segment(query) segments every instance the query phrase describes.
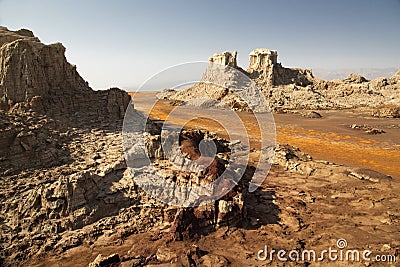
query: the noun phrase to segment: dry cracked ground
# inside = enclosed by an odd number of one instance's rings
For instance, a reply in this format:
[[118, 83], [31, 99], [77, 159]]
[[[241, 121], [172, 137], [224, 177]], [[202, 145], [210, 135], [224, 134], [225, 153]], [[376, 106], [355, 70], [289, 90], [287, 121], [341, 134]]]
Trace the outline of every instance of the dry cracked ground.
[[[397, 120], [373, 119], [360, 112], [356, 112], [351, 116], [341, 116], [339, 112], [322, 112], [323, 118], [314, 119], [306, 118], [298, 114], [289, 114], [275, 115], [278, 142], [282, 144], [287, 143], [302, 147], [303, 152], [291, 146], [278, 144], [274, 165], [261, 187], [254, 193], [243, 192], [243, 215], [240, 224], [219, 226], [207, 234], [181, 240], [171, 239], [171, 229], [165, 219], [159, 218], [149, 230], [126, 235], [113, 229], [99, 239], [69, 249], [62, 253], [51, 253], [34, 258], [28, 263], [34, 266], [58, 266], [73, 265], [83, 266], [94, 260], [100, 254], [105, 256], [118, 253], [123, 266], [396, 266], [397, 262], [379, 262], [374, 259], [383, 255], [388, 261], [392, 255], [398, 257], [400, 245], [400, 214], [398, 156], [399, 125]], [[323, 250], [338, 249], [336, 243], [338, 239], [345, 239], [347, 243], [344, 253], [348, 250], [371, 251], [370, 260], [329, 261], [327, 255], [321, 263], [318, 258]], [[294, 261], [280, 261], [275, 253], [280, 250], [301, 252], [310, 249], [316, 251], [316, 258]], [[152, 119], [165, 119], [162, 114], [168, 114], [173, 107], [166, 101], [160, 101], [152, 111]], [[152, 103], [153, 94], [136, 94], [134, 98], [136, 109], [148, 112], [147, 103]], [[361, 125], [371, 125], [376, 128], [383, 129], [390, 136], [372, 135], [351, 125], [356, 124]], [[220, 130], [217, 125], [213, 125], [208, 121], [195, 121], [186, 128], [198, 127], [216, 132]], [[180, 124], [190, 111], [186, 110], [169, 119], [170, 123]], [[257, 254], [266, 247], [270, 254], [272, 249], [276, 251], [271, 260], [269, 253], [266, 260], [259, 260]], [[250, 166], [254, 164], [259, 153], [258, 149], [252, 149]], [[252, 146], [257, 147], [256, 136], [249, 136], [253, 139]], [[251, 127], [251, 116], [243, 112], [244, 117], [248, 116]], [[199, 114], [200, 110], [195, 110], [191, 107], [192, 112]], [[339, 153], [334, 147], [342, 148]], [[330, 163], [339, 162], [343, 164]]]
[[[134, 266], [336, 266], [396, 266], [396, 263], [369, 261], [343, 261], [331, 263], [326, 256], [322, 263], [317, 259], [321, 251], [336, 247], [337, 240], [343, 238], [348, 242], [346, 249], [371, 250], [371, 260], [377, 255], [398, 256], [400, 231], [399, 188], [397, 167], [388, 157], [387, 166], [393, 171], [390, 176], [376, 166], [363, 166], [363, 145], [374, 151], [396, 155], [398, 128], [392, 126], [395, 121], [377, 120], [375, 126], [385, 130], [391, 136], [381, 145], [378, 135], [370, 135], [362, 130], [343, 125], [343, 132], [328, 127], [341, 127], [332, 125], [324, 127], [324, 119], [308, 119], [298, 114], [288, 115], [293, 119], [276, 117], [278, 142], [283, 143], [306, 140], [303, 148], [309, 155], [289, 145], [277, 145], [273, 167], [262, 185], [255, 193], [248, 193], [246, 183], [233, 191], [242, 194], [239, 211], [226, 217], [215, 218], [206, 214], [178, 209], [161, 203], [149, 197], [133, 183], [122, 157], [121, 138], [121, 121], [116, 119], [114, 123], [100, 123], [95, 127], [87, 127], [87, 122], [65, 121], [63, 125], [57, 125], [58, 121], [26, 113], [26, 118], [50, 133], [54, 139], [42, 141], [46, 147], [62, 143], [65, 154], [59, 156], [60, 163], [44, 168], [36, 168], [14, 173], [10, 171], [2, 182], [2, 197], [7, 200], [2, 209], [3, 238], [7, 238], [3, 253], [7, 253], [3, 264], [29, 266], [87, 266], [90, 262], [94, 266]], [[294, 261], [280, 261], [275, 253], [272, 259], [259, 260], [257, 255], [266, 245], [269, 250], [301, 251], [311, 249], [317, 252], [316, 258]], [[350, 151], [353, 144], [361, 155], [354, 159], [356, 163], [339, 165], [325, 160], [340, 156], [329, 148], [342, 140], [334, 140], [344, 135], [352, 138], [342, 137], [349, 145], [343, 146], [343, 152]], [[146, 103], [152, 102], [152, 94], [137, 94], [134, 99], [136, 109], [147, 113]], [[160, 101], [150, 116], [156, 121], [162, 119], [162, 114], [172, 108], [167, 101]], [[250, 177], [252, 168], [258, 157], [257, 141], [253, 135], [251, 159], [246, 177]], [[197, 120], [195, 126], [219, 133], [219, 128]], [[184, 119], [186, 111], [169, 121], [180, 126], [180, 116]], [[17, 142], [30, 143], [29, 137], [20, 136]], [[36, 129], [24, 129], [28, 136], [35, 136]], [[219, 137], [212, 135], [215, 141], [225, 143], [222, 132]], [[198, 218], [204, 225], [195, 224], [186, 218]], [[314, 151], [325, 151], [317, 156], [312, 157]], [[350, 159], [355, 155], [350, 153], [342, 160]], [[25, 153], [25, 147], [20, 145], [19, 149]], [[292, 127], [297, 131], [286, 132]], [[53, 142], [59, 136], [63, 140]], [[18, 228], [8, 230], [13, 225]], [[318, 120], [318, 126], [312, 125]], [[320, 138], [325, 135], [331, 138]]]

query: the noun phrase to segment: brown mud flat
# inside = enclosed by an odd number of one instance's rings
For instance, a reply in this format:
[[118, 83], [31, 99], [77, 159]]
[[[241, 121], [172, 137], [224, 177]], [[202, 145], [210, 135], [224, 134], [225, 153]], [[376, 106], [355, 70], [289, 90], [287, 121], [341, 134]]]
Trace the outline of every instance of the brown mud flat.
[[[390, 175], [394, 178], [400, 179], [400, 119], [393, 119], [373, 118], [361, 112], [357, 112], [346, 110], [342, 111], [318, 111], [323, 117], [319, 119], [313, 119], [304, 117], [299, 114], [273, 114], [276, 126], [276, 135], [277, 143], [288, 144], [299, 147], [304, 152], [310, 154], [313, 158], [350, 166], [371, 169]], [[163, 100], [158, 101], [154, 107], [149, 106], [154, 103], [155, 93], [146, 92], [133, 94], [135, 108], [146, 113], [151, 110], [150, 118], [158, 120], [167, 120], [171, 123], [189, 128], [200, 128], [215, 132], [227, 139], [227, 133], [216, 120], [227, 120], [224, 111], [202, 109], [197, 107], [179, 107], [183, 111], [169, 115], [176, 107]], [[236, 112], [245, 124], [250, 141], [253, 146], [258, 147], [260, 133], [254, 118], [250, 112]], [[373, 135], [349, 127], [353, 124], [368, 125], [382, 129], [386, 133]], [[194, 116], [202, 117], [186, 123], [188, 117]]]
[[[376, 255], [395, 255], [398, 261], [400, 246], [400, 201], [398, 197], [399, 184], [386, 181], [375, 183], [369, 181], [350, 178], [343, 173], [343, 167], [328, 164], [325, 169], [321, 169], [309, 176], [294, 172], [289, 172], [274, 167], [266, 180], [247, 202], [247, 218], [252, 224], [247, 227], [223, 227], [208, 235], [192, 241], [172, 241], [164, 236], [168, 236], [168, 229], [157, 229], [144, 233], [123, 237], [117, 232], [113, 231], [93, 243], [89, 243], [70, 249], [59, 255], [47, 255], [29, 262], [29, 266], [85, 266], [96, 258], [98, 254], [108, 255], [118, 253], [126, 259], [122, 266], [196, 266], [188, 264], [188, 250], [195, 245], [205, 255], [201, 257], [199, 266], [397, 266], [392, 262], [380, 262], [372, 261]], [[323, 250], [336, 249], [336, 241], [341, 238], [346, 239], [348, 246], [342, 251], [357, 250], [361, 253], [365, 250], [372, 250], [371, 261], [329, 261], [326, 254], [322, 262], [316, 259], [284, 262], [278, 260], [275, 253], [272, 260], [261, 261], [257, 259], [258, 252], [268, 246], [268, 252], [282, 250], [288, 251], [297, 250], [300, 254], [304, 250], [315, 250], [317, 259]], [[132, 265], [145, 258], [158, 258], [162, 260], [149, 261], [147, 265]]]

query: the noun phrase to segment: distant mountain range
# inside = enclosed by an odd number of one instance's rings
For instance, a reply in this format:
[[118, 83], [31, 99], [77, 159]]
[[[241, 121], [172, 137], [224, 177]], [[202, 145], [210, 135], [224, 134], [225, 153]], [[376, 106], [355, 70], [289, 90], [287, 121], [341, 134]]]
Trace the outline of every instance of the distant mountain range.
[[364, 77], [368, 79], [374, 79], [380, 77], [390, 77], [394, 75], [398, 69], [394, 68], [365, 68], [343, 69], [318, 69], [318, 68], [312, 70], [314, 76], [325, 80], [343, 79], [347, 77], [349, 74], [354, 73], [359, 74]]

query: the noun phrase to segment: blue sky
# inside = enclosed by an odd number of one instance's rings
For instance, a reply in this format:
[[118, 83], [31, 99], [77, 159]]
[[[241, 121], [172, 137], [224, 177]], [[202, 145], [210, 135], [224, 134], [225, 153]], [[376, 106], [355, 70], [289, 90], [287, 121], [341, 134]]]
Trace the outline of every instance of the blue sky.
[[126, 89], [133, 89], [157, 72], [170, 66], [184, 62], [207, 60], [211, 54], [228, 50], [237, 50], [239, 65], [247, 69], [249, 52], [255, 48], [262, 47], [279, 51], [279, 60], [285, 66], [291, 67], [336, 69], [341, 68], [371, 68], [400, 67], [400, 0], [363, 1], [347, 0], [326, 1], [322, 0], [285, 1], [151, 1], [52, 1], [0, 0], [0, 24], [14, 30], [21, 28], [31, 29], [45, 43], [62, 42], [67, 49], [66, 55], [70, 62], [77, 65], [79, 73], [96, 89], [103, 89], [116, 86]]

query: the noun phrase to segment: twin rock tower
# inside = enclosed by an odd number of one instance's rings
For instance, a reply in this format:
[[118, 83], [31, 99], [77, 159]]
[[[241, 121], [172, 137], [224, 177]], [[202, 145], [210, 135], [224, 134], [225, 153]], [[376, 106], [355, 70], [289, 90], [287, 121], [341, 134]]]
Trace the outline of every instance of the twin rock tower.
[[241, 68], [237, 65], [237, 52], [226, 51], [219, 54], [215, 54], [209, 58], [209, 61], [215, 63], [232, 67], [240, 70], [248, 75], [251, 79], [255, 81], [257, 85], [264, 88], [267, 87], [271, 87], [280, 85], [295, 84], [301, 86], [306, 86], [312, 83], [313, 77], [311, 70], [305, 70], [297, 68], [285, 68], [277, 61], [278, 55], [277, 51], [262, 48], [258, 48], [249, 53], [250, 59], [249, 66], [246, 71]]

